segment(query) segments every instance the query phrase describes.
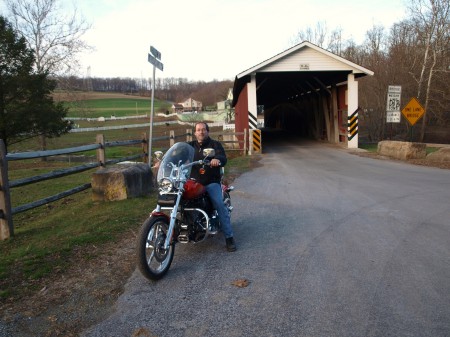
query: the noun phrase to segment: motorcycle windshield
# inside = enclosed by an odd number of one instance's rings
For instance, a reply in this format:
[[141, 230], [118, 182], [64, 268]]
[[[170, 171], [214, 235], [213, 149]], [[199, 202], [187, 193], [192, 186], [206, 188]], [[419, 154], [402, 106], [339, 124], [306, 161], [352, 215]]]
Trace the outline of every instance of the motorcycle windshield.
[[[193, 162], [194, 156], [194, 148], [188, 144], [183, 142], [179, 142], [174, 144], [164, 155], [160, 164], [157, 177], [158, 181], [164, 178], [172, 177], [176, 170], [174, 170], [175, 167], [179, 168], [181, 165], [186, 164]], [[183, 172], [186, 178], [189, 178], [191, 171], [192, 166], [188, 166], [190, 167], [184, 169]]]

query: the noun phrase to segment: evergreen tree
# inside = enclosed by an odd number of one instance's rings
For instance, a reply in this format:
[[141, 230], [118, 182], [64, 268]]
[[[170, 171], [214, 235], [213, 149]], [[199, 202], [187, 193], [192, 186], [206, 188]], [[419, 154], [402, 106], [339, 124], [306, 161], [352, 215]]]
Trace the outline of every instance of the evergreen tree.
[[35, 60], [33, 51], [27, 47], [26, 40], [15, 32], [8, 21], [0, 15], [0, 138], [4, 141], [6, 146], [19, 142], [32, 137], [43, 135], [47, 137], [54, 137], [70, 131], [71, 126], [70, 122], [64, 119], [68, 110], [60, 103], [55, 103], [51, 95], [56, 86], [56, 82], [48, 77], [48, 73], [37, 73], [33, 68]]

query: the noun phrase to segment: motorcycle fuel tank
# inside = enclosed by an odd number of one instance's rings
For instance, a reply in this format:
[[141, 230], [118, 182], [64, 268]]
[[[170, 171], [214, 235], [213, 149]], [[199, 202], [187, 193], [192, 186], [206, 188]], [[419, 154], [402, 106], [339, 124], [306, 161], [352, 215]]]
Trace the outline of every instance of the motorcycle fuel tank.
[[185, 199], [194, 199], [199, 197], [206, 192], [206, 188], [201, 184], [198, 182], [194, 180], [191, 179], [186, 182], [184, 186], [185, 190], [182, 197]]

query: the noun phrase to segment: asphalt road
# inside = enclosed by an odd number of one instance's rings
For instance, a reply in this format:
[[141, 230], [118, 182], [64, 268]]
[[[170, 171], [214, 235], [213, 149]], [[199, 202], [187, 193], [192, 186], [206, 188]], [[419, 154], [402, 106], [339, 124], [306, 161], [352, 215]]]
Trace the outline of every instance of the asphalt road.
[[[238, 249], [235, 253], [226, 253], [223, 236], [217, 236], [200, 245], [177, 245], [173, 265], [166, 277], [158, 282], [148, 282], [137, 270], [131, 277], [113, 315], [84, 333], [84, 337], [143, 336], [173, 337], [180, 336], [395, 336], [450, 336], [450, 171], [360, 157], [345, 150], [315, 143], [280, 142], [266, 148], [258, 168], [239, 177], [234, 183], [232, 220]], [[247, 287], [236, 287], [232, 282], [244, 279], [250, 281]]]

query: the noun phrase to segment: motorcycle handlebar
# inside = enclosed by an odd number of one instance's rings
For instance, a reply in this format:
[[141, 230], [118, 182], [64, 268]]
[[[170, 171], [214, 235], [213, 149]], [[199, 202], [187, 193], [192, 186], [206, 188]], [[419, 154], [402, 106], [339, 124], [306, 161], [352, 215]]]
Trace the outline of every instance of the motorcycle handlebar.
[[[185, 164], [184, 163], [183, 168], [188, 168], [195, 165], [206, 165], [210, 166], [211, 165], [211, 161], [206, 159], [205, 160], [201, 160], [195, 161], [191, 163]], [[219, 165], [220, 167], [221, 163], [219, 160]]]
[[[202, 161], [202, 164], [206, 165], [211, 166], [211, 160], [208, 160], [206, 159]], [[221, 166], [221, 162], [219, 160], [219, 166]]]

